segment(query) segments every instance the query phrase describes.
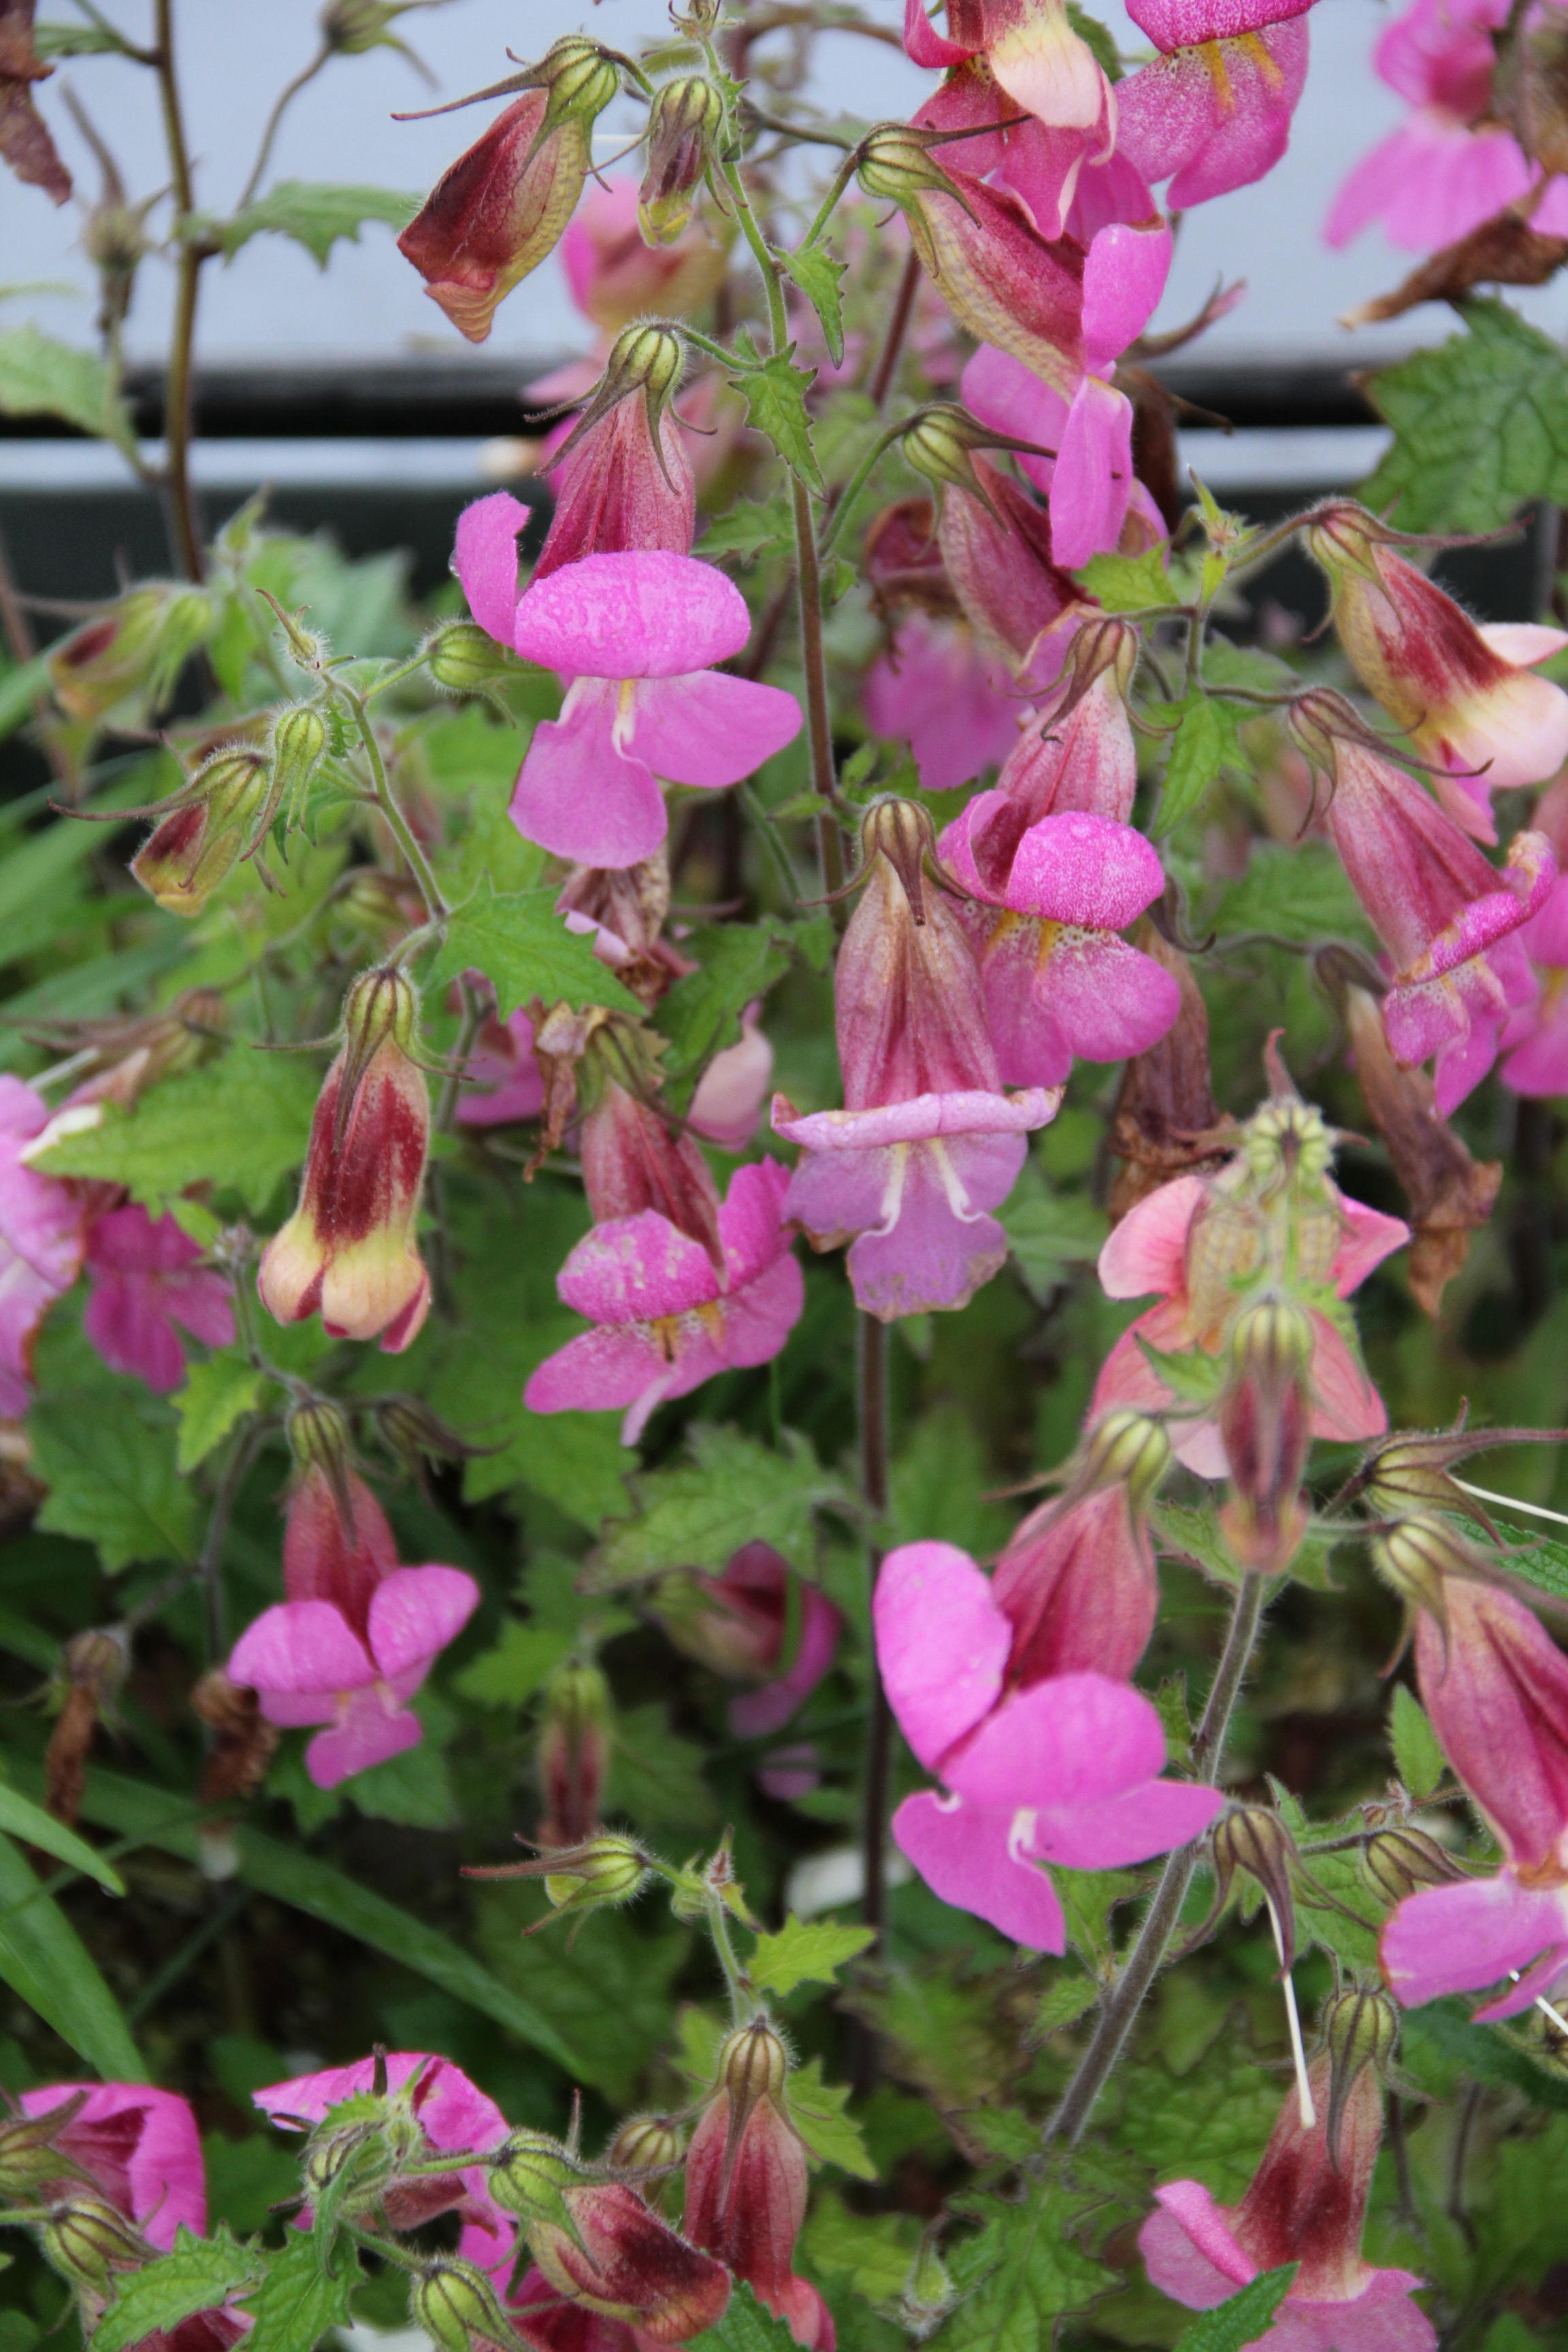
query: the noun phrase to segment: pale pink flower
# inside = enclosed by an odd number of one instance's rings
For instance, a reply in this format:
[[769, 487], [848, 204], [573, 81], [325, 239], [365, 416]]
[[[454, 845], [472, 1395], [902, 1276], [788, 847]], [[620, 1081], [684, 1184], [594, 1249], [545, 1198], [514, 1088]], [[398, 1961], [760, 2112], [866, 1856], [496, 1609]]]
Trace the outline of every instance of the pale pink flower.
[[223, 1276], [201, 1265], [203, 1252], [169, 1214], [153, 1221], [142, 1207], [130, 1203], [95, 1219], [88, 1238], [87, 1268], [90, 1288], [83, 1317], [83, 1332], [100, 1356], [112, 1370], [140, 1378], [156, 1393], [172, 1392], [184, 1381], [186, 1362], [180, 1329], [213, 1349], [231, 1345], [235, 1333], [232, 1295]]
[[773, 1076], [773, 1048], [760, 1025], [760, 1004], [754, 1002], [742, 1009], [741, 1038], [715, 1054], [703, 1071], [688, 1109], [688, 1122], [698, 1133], [728, 1151], [741, 1152], [752, 1142]]
[[[178, 2095], [143, 2084], [64, 2083], [21, 2093], [20, 2110], [30, 2118], [47, 2117], [79, 2097], [82, 2103], [54, 2136], [52, 2145], [91, 2177], [107, 2199], [160, 2252], [170, 2251], [181, 2226], [202, 2237], [205, 2232], [206, 2205], [203, 2156], [195, 2118], [189, 2103]], [[73, 2184], [68, 2173], [58, 2185], [59, 2195], [69, 2196]]]
[[0, 1417], [25, 1413], [30, 1398], [30, 1362], [36, 1335], [51, 1303], [72, 1286], [80, 1268], [85, 1244], [83, 1206], [66, 1184], [26, 1165], [22, 1154], [44, 1131], [49, 1118], [48, 1107], [35, 1090], [10, 1074], [0, 1074]]
[[873, 662], [861, 685], [861, 705], [868, 727], [878, 735], [909, 741], [922, 788], [935, 793], [952, 790], [1005, 759], [1016, 740], [1023, 708], [1008, 666], [981, 645], [968, 622], [914, 611], [901, 619], [887, 649]]
[[[909, 55], [917, 65], [950, 68], [944, 89], [920, 110], [914, 120], [948, 130], [964, 127], [973, 91], [989, 112], [998, 111], [997, 91], [1009, 115], [1022, 109], [1035, 120], [1029, 127], [1035, 143], [1047, 152], [1056, 200], [1038, 222], [1043, 236], [1058, 237], [1079, 172], [1087, 159], [1103, 159], [1116, 144], [1116, 94], [1086, 40], [1072, 26], [1064, 0], [949, 0], [947, 36], [938, 33], [921, 0], [906, 0], [904, 39]], [[971, 172], [983, 174], [994, 167], [994, 153], [965, 158], [961, 149], [953, 152]], [[984, 58], [983, 74], [963, 71], [975, 58]]]

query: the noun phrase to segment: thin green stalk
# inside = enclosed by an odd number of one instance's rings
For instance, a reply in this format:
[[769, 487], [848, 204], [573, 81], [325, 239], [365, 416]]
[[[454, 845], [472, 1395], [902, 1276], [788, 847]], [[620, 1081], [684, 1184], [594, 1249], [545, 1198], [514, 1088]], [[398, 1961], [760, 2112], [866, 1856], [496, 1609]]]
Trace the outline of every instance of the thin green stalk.
[[907, 419], [879, 433], [840, 493], [818, 540], [818, 558], [823, 561], [832, 551], [855, 503], [875, 468], [888, 450], [902, 437], [907, 429]]
[[710, 1893], [707, 1906], [707, 1923], [717, 1957], [730, 1992], [733, 2019], [738, 2023], [745, 2022], [756, 2007], [734, 1951], [721, 1902]]
[[768, 308], [771, 352], [782, 350], [788, 341], [787, 311], [781, 282], [779, 265], [757, 220], [739, 169], [733, 161], [727, 160], [722, 169], [733, 202], [741, 228], [761, 273]]
[[450, 912], [430, 865], [393, 792], [384, 759], [363, 696], [340, 681], [331, 681], [351, 711], [372, 772], [374, 802], [397, 842], [424, 900], [431, 926], [445, 925]]
[[174, 232], [179, 243], [174, 315], [165, 381], [165, 487], [176, 557], [188, 578], [198, 584], [205, 577], [203, 544], [190, 474], [190, 452], [193, 431], [194, 354], [195, 322], [201, 268], [213, 249], [191, 234], [194, 190], [175, 67], [172, 0], [155, 0], [155, 54], [175, 215]]

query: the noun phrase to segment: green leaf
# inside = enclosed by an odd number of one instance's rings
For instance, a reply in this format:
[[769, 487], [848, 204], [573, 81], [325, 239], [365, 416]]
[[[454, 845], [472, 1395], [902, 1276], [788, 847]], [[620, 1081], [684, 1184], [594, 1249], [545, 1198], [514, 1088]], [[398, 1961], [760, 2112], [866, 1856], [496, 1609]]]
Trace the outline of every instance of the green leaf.
[[59, 1860], [97, 1881], [110, 1894], [122, 1896], [127, 1890], [118, 1872], [88, 1843], [53, 1815], [5, 1782], [0, 1780], [0, 1831]]
[[1038, 2352], [1054, 2340], [1056, 2318], [1066, 2313], [1082, 2311], [1093, 2298], [1116, 2283], [1115, 2274], [1082, 2250], [1074, 2227], [1095, 2200], [1054, 2181], [1033, 2184], [1022, 2202], [1009, 2205], [993, 2198], [971, 2197], [958, 2200], [962, 2210], [984, 2217], [984, 2226], [974, 2238], [955, 2248], [950, 2266], [954, 2283], [967, 2296], [932, 2340], [947, 2352]]
[[506, 1622], [499, 1643], [469, 1663], [453, 1679], [452, 1686], [459, 1696], [482, 1705], [519, 1708], [534, 1696], [574, 1646], [570, 1633], [542, 1628], [514, 1619]]
[[1498, 300], [1471, 300], [1461, 307], [1468, 332], [1371, 374], [1363, 384], [1373, 406], [1394, 430], [1395, 441], [1359, 494], [1368, 506], [1406, 530], [1482, 532], [1505, 525], [1525, 499], [1568, 500], [1568, 361], [1560, 346]]
[[786, 2079], [784, 2098], [789, 2116], [810, 2153], [821, 2162], [831, 2164], [857, 2178], [874, 2180], [878, 2172], [866, 2147], [860, 2124], [846, 2112], [851, 2093], [847, 2085], [826, 2084], [822, 2079], [822, 2061], [815, 2057], [805, 2066], [793, 2070]]
[[752, 1986], [787, 1996], [804, 1980], [831, 1985], [839, 1968], [866, 1949], [875, 1939], [875, 1931], [868, 1927], [849, 1927], [825, 1920], [800, 1921], [792, 1913], [780, 1931], [762, 1935], [746, 1968]]
[[1538, 1529], [1505, 1520], [1494, 1513], [1493, 1523], [1510, 1548], [1508, 1566], [1510, 1574], [1521, 1577], [1559, 1600], [1568, 1601], [1568, 1545], [1540, 1535]]
[[1426, 2089], [1434, 2053], [1443, 2066], [1442, 2096], [1447, 2097], [1454, 2074], [1513, 2088], [1537, 2106], [1560, 2112], [1568, 2110], [1568, 2084], [1550, 2063], [1537, 2063], [1535, 2056], [1510, 2039], [1506, 2030], [1474, 2024], [1458, 2000], [1447, 1999], [1426, 2005], [1406, 2016], [1402, 2027], [1401, 2063], [1412, 2068], [1415, 2081]]
[[34, 28], [34, 45], [39, 58], [58, 59], [100, 54], [123, 54], [124, 41], [107, 26], [40, 24]]
[[153, 1088], [130, 1113], [106, 1103], [101, 1124], [63, 1139], [33, 1163], [48, 1173], [122, 1184], [151, 1213], [161, 1214], [173, 1196], [201, 1181], [238, 1195], [254, 1214], [265, 1210], [281, 1179], [303, 1160], [321, 1075], [317, 1066], [292, 1055], [266, 1053], [236, 1044], [212, 1064]]
[[576, 2049], [575, 2079], [599, 2091], [618, 2110], [634, 2105], [652, 2056], [669, 2037], [673, 2021], [673, 1984], [691, 1958], [691, 1932], [677, 1924], [652, 1925], [651, 1915], [609, 1910], [582, 1920], [568, 1959], [563, 1951], [572, 1923], [552, 1921], [537, 1935], [519, 1933], [538, 1901], [514, 1886], [483, 1888], [477, 1906], [479, 1941], [498, 1975]]
[[1288, 941], [1309, 944], [1337, 937], [1370, 943], [1373, 935], [1336, 854], [1328, 842], [1311, 840], [1291, 844], [1255, 843], [1246, 871], [1225, 890], [1213, 919], [1222, 936], [1260, 930]]
[[1177, 2074], [1163, 2056], [1118, 2074], [1122, 2101], [1115, 2129], [1116, 2142], [1149, 2165], [1159, 2178], [1195, 2177], [1223, 2202], [1240, 2197], [1249, 2180], [1279, 2110], [1279, 2083], [1260, 2064], [1238, 2016], [1233, 2016], [1221, 2034], [1203, 2052], [1202, 2062]]
[[595, 956], [590, 938], [571, 931], [556, 911], [554, 889], [498, 894], [487, 887], [454, 913], [426, 982], [433, 991], [474, 967], [491, 982], [503, 1019], [538, 997], [547, 1008], [563, 1002], [574, 1011], [595, 1006], [641, 1013], [640, 1003]]
[[835, 259], [825, 245], [817, 244], [793, 253], [784, 253], [780, 257], [789, 276], [812, 304], [820, 321], [830, 357], [836, 368], [842, 361], [844, 353], [841, 283], [847, 265]]
[[606, 1591], [681, 1566], [719, 1572], [742, 1543], [767, 1542], [800, 1569], [812, 1562], [815, 1513], [825, 1506], [849, 1507], [843, 1481], [821, 1468], [807, 1439], [786, 1430], [783, 1452], [775, 1452], [733, 1428], [695, 1423], [688, 1433], [689, 1462], [628, 1478], [639, 1507], [636, 1517], [612, 1522], [583, 1583], [585, 1590]]
[[1258, 2275], [1237, 2294], [1204, 2314], [1183, 2332], [1176, 2342], [1175, 2352], [1246, 2352], [1269, 2332], [1269, 2326], [1297, 2273], [1299, 2264], [1289, 2263]]
[[0, 1978], [106, 2080], [147, 2081], [147, 2072], [119, 2005], [78, 1933], [9, 1839], [0, 1835]]
[[1155, 606], [1167, 606], [1181, 601], [1167, 570], [1164, 549], [1156, 546], [1133, 558], [1112, 553], [1099, 553], [1073, 575], [1106, 610], [1114, 613], [1131, 613]]
[[852, 2211], [829, 2189], [815, 2198], [799, 2243], [815, 2273], [826, 2278], [845, 2277], [853, 2292], [875, 2303], [889, 2303], [899, 2298], [908, 2282], [919, 2239], [919, 2226], [912, 2215], [892, 2212], [867, 2216]]
[[667, 1703], [657, 1700], [619, 1711], [616, 1720], [610, 1761], [609, 1804], [612, 1811], [627, 1814], [638, 1828], [701, 1836], [719, 1827], [719, 1805], [704, 1776], [706, 1748], [673, 1731]]
[[212, 2239], [199, 2239], [183, 2223], [177, 2230], [174, 2249], [118, 2284], [115, 2300], [92, 2333], [100, 2352], [124, 2352], [154, 2332], [168, 2332], [196, 2313], [218, 2308], [235, 2292], [257, 2280], [267, 2260], [257, 2249], [240, 2246], [227, 2229], [220, 2227]]
[[716, 2325], [691, 2338], [688, 2352], [799, 2352], [789, 2326], [761, 2305], [747, 2283], [736, 2281], [725, 2314]]
[[1226, 764], [1241, 762], [1235, 714], [1230, 707], [1195, 688], [1166, 710], [1176, 719], [1174, 736], [1152, 830], [1156, 837], [1169, 833], [1198, 806]]
[[127, 453], [135, 453], [137, 445], [130, 412], [116, 395], [109, 370], [95, 353], [70, 346], [27, 324], [0, 330], [0, 413], [19, 416], [42, 415], [58, 417], [93, 436], [110, 440]]
[[359, 231], [365, 222], [380, 222], [402, 230], [421, 208], [422, 197], [365, 185], [304, 183], [291, 180], [279, 183], [265, 195], [214, 226], [226, 260], [231, 258], [257, 234], [272, 233], [301, 244], [324, 270], [336, 240], [359, 241]]
[[893, 1537], [899, 1543], [932, 1539], [952, 1542], [980, 1559], [1000, 1549], [1013, 1526], [1013, 1513], [984, 1496], [984, 1490], [994, 1479], [971, 1415], [951, 1400], [925, 1412], [908, 1433], [891, 1470], [889, 1501]]
[[258, 1409], [268, 1384], [266, 1376], [236, 1352], [223, 1350], [203, 1362], [189, 1365], [185, 1385], [172, 1400], [180, 1420], [175, 1455], [177, 1471], [183, 1477], [198, 1466], [245, 1415]]
[[1061, 1976], [1049, 1987], [1040, 2001], [1034, 2030], [1037, 2038], [1075, 2023], [1097, 2004], [1099, 1989], [1094, 1979], [1088, 1976]]
[[1429, 1797], [1442, 1781], [1447, 1769], [1446, 1760], [1430, 1719], [1408, 1686], [1400, 1684], [1394, 1687], [1390, 1722], [1390, 1736], [1399, 1777], [1409, 1793], [1419, 1801]]
[[105, 1570], [112, 1574], [135, 1562], [189, 1562], [195, 1559], [198, 1496], [176, 1465], [174, 1432], [169, 1424], [126, 1408], [84, 1412], [81, 1400], [55, 1395], [39, 1401], [29, 1418], [36, 1469], [49, 1490], [36, 1522], [42, 1530], [79, 1538], [97, 1545]]
[[1085, 1194], [1062, 1192], [1050, 1186], [1032, 1158], [1000, 1216], [1023, 1281], [1037, 1302], [1044, 1305], [1066, 1277], [1072, 1265], [1094, 1262], [1108, 1235], [1110, 1223], [1105, 1213]]
[[668, 1079], [679, 1079], [703, 1067], [714, 1054], [738, 1040], [741, 1031], [740, 1015], [747, 1004], [764, 994], [793, 961], [787, 938], [763, 925], [726, 924], [704, 929], [682, 942], [683, 950], [698, 957], [699, 969], [678, 981], [659, 1004], [657, 1025], [670, 1044], [663, 1064]]
[[1225, 1359], [1195, 1350], [1189, 1352], [1161, 1350], [1139, 1336], [1139, 1346], [1149, 1366], [1166, 1387], [1182, 1401], [1206, 1406], [1217, 1399], [1226, 1379]]
[[252, 2352], [311, 2352], [329, 2331], [347, 2324], [350, 2317], [350, 2294], [359, 2269], [357, 2256], [339, 2243], [336, 2272], [330, 2273], [322, 2266], [321, 2252], [313, 2231], [298, 2237], [270, 2261], [264, 2282], [243, 2306], [252, 2314], [254, 2324], [246, 2339]]
[[724, 514], [711, 520], [695, 551], [710, 558], [726, 553], [752, 558], [766, 549], [792, 540], [793, 519], [788, 499], [780, 494], [760, 502], [742, 498]]
[[813, 446], [805, 395], [815, 380], [816, 369], [803, 369], [793, 364], [794, 344], [763, 360], [748, 331], [741, 328], [734, 337], [734, 348], [743, 365], [730, 380], [745, 397], [749, 424], [769, 441], [784, 463], [810, 488], [820, 493], [825, 487]]
[[1107, 26], [1079, 5], [1077, 0], [1068, 0], [1068, 16], [1070, 26], [1087, 44], [1109, 80], [1114, 85], [1122, 77], [1122, 67], [1114, 38]]

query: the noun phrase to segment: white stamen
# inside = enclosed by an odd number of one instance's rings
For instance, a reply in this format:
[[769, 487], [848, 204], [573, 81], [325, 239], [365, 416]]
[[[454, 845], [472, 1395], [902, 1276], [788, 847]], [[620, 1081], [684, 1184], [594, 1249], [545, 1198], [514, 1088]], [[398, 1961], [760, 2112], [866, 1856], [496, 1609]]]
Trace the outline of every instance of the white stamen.
[[1563, 2035], [1568, 2039], [1568, 2021], [1553, 2004], [1542, 1996], [1537, 1996], [1534, 2003]]
[[1568, 1515], [1525, 1501], [1521, 1498], [1489, 1490], [1454, 1477], [1451, 1482], [1468, 1494], [1483, 1500], [1542, 1519], [1568, 1527]]
[[[1317, 2114], [1310, 2084], [1300, 2019], [1291, 1974], [1287, 1970], [1282, 1979], [1282, 1989], [1298, 2089], [1300, 2119], [1303, 2129], [1310, 2131], [1316, 2125]], [[1282, 1967], [1285, 1959], [1283, 1937], [1279, 1921], [1272, 1900], [1266, 1895], [1265, 1899], [1277, 1951]]]

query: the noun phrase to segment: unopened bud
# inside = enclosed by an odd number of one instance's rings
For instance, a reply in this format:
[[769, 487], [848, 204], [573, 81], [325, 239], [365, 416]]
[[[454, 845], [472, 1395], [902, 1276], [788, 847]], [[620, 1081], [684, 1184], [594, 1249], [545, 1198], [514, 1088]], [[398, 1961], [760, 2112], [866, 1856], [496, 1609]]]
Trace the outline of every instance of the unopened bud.
[[299, 822], [304, 791], [326, 751], [328, 732], [325, 721], [319, 710], [307, 704], [298, 704], [280, 713], [274, 721], [271, 747], [274, 779], [279, 803], [288, 800], [291, 822]]
[[1261, 1805], [1242, 1805], [1226, 1811], [1213, 1832], [1212, 1847], [1216, 1884], [1216, 1908], [1226, 1899], [1237, 1871], [1243, 1872], [1258, 1885], [1269, 1906], [1283, 1972], [1291, 1967], [1294, 1956], [1294, 1911], [1291, 1870], [1297, 1855], [1294, 1840], [1278, 1813]]
[[995, 445], [998, 436], [985, 428], [957, 403], [931, 404], [920, 411], [901, 441], [902, 452], [912, 469], [937, 486], [961, 488], [978, 498], [989, 508], [991, 503], [972, 462], [974, 449]]
[[379, 2203], [395, 2174], [400, 2150], [393, 2142], [388, 2117], [321, 2130], [310, 2137], [301, 2167], [302, 2182], [312, 2203], [329, 2198], [335, 2211], [346, 2219], [369, 2210]]
[[575, 1849], [593, 1837], [598, 1827], [598, 1805], [608, 1764], [611, 1696], [606, 1679], [595, 1664], [570, 1660], [554, 1669], [545, 1686], [537, 1746], [537, 1768], [544, 1806], [539, 1833], [542, 1846]]
[[171, 805], [131, 864], [130, 872], [165, 910], [186, 916], [196, 916], [239, 861], [261, 845], [278, 802], [270, 762], [258, 751], [243, 747], [222, 750], [206, 761]]
[[0, 2122], [0, 2196], [25, 2203], [48, 2186], [77, 2177], [87, 2182], [89, 2191], [94, 2185], [79, 2165], [54, 2144], [58, 2137], [79, 2115], [89, 2095], [84, 2089], [69, 2095], [58, 2106], [42, 2116], [31, 2116], [19, 2112]]
[[950, 2274], [930, 2233], [923, 2236], [900, 2298], [897, 2314], [905, 2330], [919, 2343], [931, 2335], [954, 2306], [958, 2298]]
[[361, 55], [380, 45], [396, 45], [389, 27], [408, 11], [415, 0], [329, 0], [319, 19], [323, 47], [337, 55]]
[[639, 192], [638, 222], [645, 241], [655, 247], [673, 243], [684, 231], [691, 216], [695, 195], [706, 171], [711, 147], [723, 125], [723, 101], [716, 87], [701, 76], [688, 75], [663, 85], [656, 93], [648, 117], [647, 162]]
[[433, 636], [425, 649], [425, 663], [437, 687], [457, 696], [491, 694], [501, 679], [520, 674], [516, 656], [472, 621], [453, 621], [443, 625]]
[[1142, 1508], [1166, 1475], [1173, 1457], [1170, 1438], [1162, 1423], [1133, 1409], [1116, 1409], [1103, 1415], [1089, 1433], [1082, 1448], [1081, 1477], [1095, 1487], [1125, 1485], [1132, 1508]]
[[393, 1392], [376, 1399], [372, 1408], [376, 1433], [398, 1464], [409, 1471], [418, 1471], [423, 1464], [432, 1461], [457, 1461], [476, 1456], [482, 1450], [469, 1445], [419, 1397]]
[[789, 2057], [784, 2042], [765, 2015], [759, 2015], [751, 2024], [730, 2034], [721, 2047], [718, 2059], [717, 2084], [730, 2098], [732, 2110], [747, 2114], [762, 2098], [779, 2099], [789, 2072]]
[[495, 2201], [508, 2210], [525, 2217], [543, 2216], [554, 2219], [561, 2212], [563, 2190], [582, 2179], [582, 2168], [563, 2143], [542, 2132], [520, 2127], [488, 2159], [488, 2186]]
[[1338, 2169], [1341, 2129], [1347, 2102], [1358, 2077], [1370, 2066], [1382, 2080], [1393, 2057], [1399, 2033], [1398, 2010], [1392, 1999], [1381, 1990], [1352, 1989], [1329, 1998], [1319, 2019], [1331, 2063], [1331, 2084], [1327, 2120], [1327, 2145], [1331, 2162]]
[[863, 191], [873, 198], [906, 206], [923, 192], [952, 188], [952, 183], [932, 156], [925, 142], [905, 124], [889, 123], [875, 127], [862, 141], [858, 152], [858, 173]]
[[520, 2342], [500, 2304], [491, 2281], [475, 2264], [454, 2255], [441, 2255], [430, 2261], [410, 2279], [408, 2312], [411, 2325], [427, 2334], [443, 2352], [475, 2352], [476, 2338], [480, 2345], [511, 2347]]
[[1396, 1904], [1423, 1889], [1460, 1880], [1466, 1874], [1435, 1838], [1418, 1828], [1409, 1825], [1376, 1832], [1362, 1850], [1360, 1865], [1371, 1888], [1390, 1904]]
[[211, 632], [214, 610], [204, 592], [152, 585], [130, 591], [107, 611], [85, 624], [50, 649], [46, 660], [51, 687], [61, 708], [71, 718], [93, 722], [135, 694], [157, 704], [174, 681], [184, 663]]
[[1304, 1539], [1308, 1523], [1300, 1491], [1311, 1438], [1311, 1367], [1314, 1346], [1313, 1328], [1306, 1313], [1289, 1299], [1265, 1299], [1243, 1310], [1231, 1330], [1229, 1375], [1215, 1412], [1234, 1490], [1219, 1514], [1228, 1547], [1241, 1566], [1255, 1572], [1277, 1573], [1289, 1567]]
[[605, 2154], [605, 2165], [617, 2171], [649, 2176], [666, 2173], [679, 2164], [682, 2152], [682, 2137], [676, 2125], [667, 2116], [647, 2115], [629, 2117], [621, 2124]]
[[528, 79], [547, 92], [547, 105], [540, 138], [571, 120], [588, 128], [617, 95], [620, 85], [620, 64], [599, 43], [575, 33], [557, 40]]
[[1444, 1519], [1432, 1514], [1416, 1514], [1375, 1531], [1369, 1546], [1373, 1566], [1403, 1600], [1427, 1610], [1441, 1625], [1447, 1622], [1445, 1588], [1447, 1578], [1474, 1576], [1479, 1560], [1474, 1548]]
[[40, 2245], [47, 2260], [73, 2287], [106, 2301], [112, 2294], [115, 2275], [137, 2270], [153, 2259], [153, 2249], [130, 2222], [104, 2199], [85, 2193], [54, 2206], [40, 2231]]
[[352, 1425], [342, 1407], [330, 1398], [317, 1393], [295, 1404], [286, 1416], [286, 1435], [297, 1471], [301, 1473], [315, 1466], [335, 1481], [342, 1475], [353, 1459]]
[[544, 1857], [543, 1879], [546, 1895], [556, 1910], [574, 1910], [622, 1905], [633, 1899], [647, 1880], [647, 1859], [633, 1839], [613, 1832], [605, 1832], [564, 1852], [552, 1852]]
[[400, 968], [391, 965], [371, 968], [352, 983], [343, 1004], [342, 1027], [350, 1070], [363, 1069], [381, 1048], [390, 1042], [405, 1056], [411, 1056], [417, 1039], [419, 1000], [416, 991]]

